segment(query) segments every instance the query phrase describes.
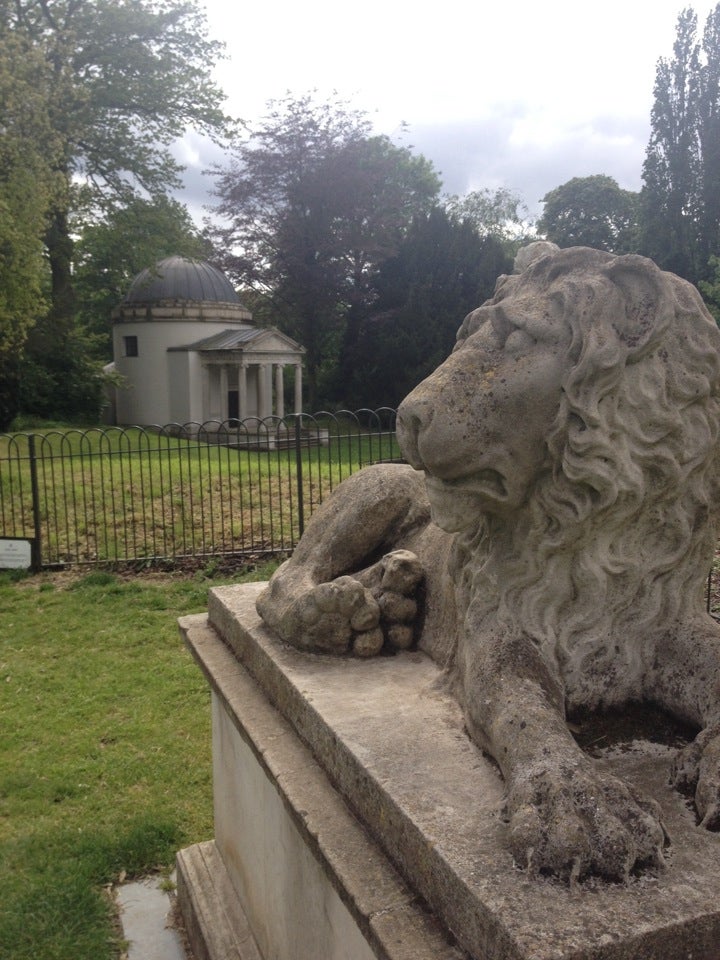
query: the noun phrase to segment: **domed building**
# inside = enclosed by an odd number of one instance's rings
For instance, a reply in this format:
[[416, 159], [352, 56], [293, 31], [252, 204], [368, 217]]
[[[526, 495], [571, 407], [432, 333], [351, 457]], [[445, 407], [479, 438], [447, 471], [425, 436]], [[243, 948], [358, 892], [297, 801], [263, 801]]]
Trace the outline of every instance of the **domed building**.
[[294, 412], [301, 412], [303, 347], [276, 329], [254, 326], [251, 313], [244, 307], [226, 276], [207, 262], [172, 256], [141, 272], [132, 283], [124, 299], [112, 312], [114, 369], [124, 380], [115, 390], [114, 422], [126, 425], [202, 424], [206, 422], [285, 415], [283, 376], [286, 366], [295, 367]]

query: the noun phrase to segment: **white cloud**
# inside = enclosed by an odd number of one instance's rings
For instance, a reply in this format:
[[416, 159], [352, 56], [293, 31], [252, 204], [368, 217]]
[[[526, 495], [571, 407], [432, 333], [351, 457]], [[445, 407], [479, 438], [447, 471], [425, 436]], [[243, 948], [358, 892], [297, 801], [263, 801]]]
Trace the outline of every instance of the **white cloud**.
[[[628, 189], [638, 189], [649, 126], [655, 65], [659, 56], [670, 56], [682, 0], [606, 0], [593, 6], [572, 0], [512, 0], [468, 6], [465, 0], [447, 0], [430, 15], [408, 0], [366, 0], [360, 5], [337, 4], [337, 0], [277, 0], [273, 3], [230, 6], [223, 0], [205, 0], [212, 34], [227, 42], [229, 58], [218, 70], [218, 78], [229, 97], [229, 108], [235, 115], [254, 123], [270, 99], [317, 88], [321, 96], [336, 91], [369, 113], [377, 130], [393, 136], [405, 120], [411, 126], [406, 140], [431, 159], [442, 175], [447, 193], [504, 185], [521, 193], [532, 210], [547, 191], [575, 176], [606, 173]], [[186, 197], [196, 210], [210, 181], [199, 172], [219, 156], [202, 138], [185, 139], [176, 156], [188, 165]], [[694, 3], [700, 26], [715, 2]]]

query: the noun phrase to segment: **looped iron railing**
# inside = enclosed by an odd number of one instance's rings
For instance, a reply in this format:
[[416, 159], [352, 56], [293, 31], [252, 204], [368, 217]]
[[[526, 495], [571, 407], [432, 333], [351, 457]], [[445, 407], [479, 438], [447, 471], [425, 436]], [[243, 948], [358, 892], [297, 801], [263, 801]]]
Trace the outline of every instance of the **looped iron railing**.
[[81, 563], [176, 560], [290, 553], [310, 514], [335, 486], [358, 468], [374, 462], [398, 460], [399, 452], [394, 434], [395, 410], [384, 409], [331, 412], [275, 417], [124, 428], [114, 427], [42, 431], [0, 436], [0, 537], [33, 539], [37, 564], [45, 567]]

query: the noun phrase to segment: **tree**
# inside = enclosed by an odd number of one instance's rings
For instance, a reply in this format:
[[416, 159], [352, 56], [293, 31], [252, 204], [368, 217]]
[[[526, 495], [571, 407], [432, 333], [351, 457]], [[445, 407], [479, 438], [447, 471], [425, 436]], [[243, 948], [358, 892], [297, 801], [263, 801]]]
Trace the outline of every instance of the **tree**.
[[175, 200], [162, 198], [153, 201], [137, 198], [122, 206], [113, 208], [100, 218], [93, 216], [78, 224], [74, 260], [74, 282], [77, 299], [77, 316], [80, 327], [93, 338], [97, 356], [106, 361], [112, 358], [110, 315], [127, 291], [132, 279], [141, 271], [167, 256], [176, 255], [203, 259], [210, 253], [209, 246], [200, 236], [185, 207]]
[[637, 208], [637, 194], [620, 188], [614, 178], [604, 175], [595, 175], [587, 177], [574, 178], [546, 194], [543, 199], [544, 207], [543, 213], [537, 224], [539, 232], [561, 247], [586, 246], [617, 253], [628, 253], [636, 250]]
[[389, 256], [397, 247], [414, 214], [428, 208], [439, 191], [439, 182], [429, 162], [381, 136], [373, 136], [365, 115], [338, 99], [317, 104], [310, 95], [270, 102], [268, 115], [236, 150], [226, 169], [216, 169], [217, 213], [227, 224], [215, 233], [218, 247], [230, 252], [223, 259], [227, 271], [270, 306], [273, 321], [306, 348], [306, 381], [309, 405], [317, 406], [320, 371], [336, 362], [342, 346], [345, 357], [351, 350], [359, 321], [373, 296], [372, 278], [379, 262]]
[[0, 48], [0, 115], [2, 119], [0, 138], [0, 430], [7, 429], [18, 410], [19, 362], [29, 331], [46, 306], [44, 297], [45, 277], [42, 237], [45, 226], [45, 213], [52, 194], [53, 182], [51, 169], [52, 145], [49, 120], [44, 102], [37, 94], [37, 78], [45, 65], [20, 38], [7, 38]]
[[226, 129], [226, 121], [220, 109], [221, 95], [211, 78], [211, 70], [220, 53], [220, 45], [208, 39], [203, 12], [192, 0], [0, 0], [0, 47], [6, 49], [11, 43], [22, 42], [43, 62], [36, 82], [36, 95], [44, 101], [53, 141], [52, 168], [59, 184], [49, 199], [44, 237], [49, 265], [51, 306], [47, 331], [53, 342], [46, 344], [52, 354], [72, 333], [75, 314], [75, 295], [72, 269], [73, 245], [70, 227], [71, 214], [82, 204], [103, 207], [112, 199], [126, 201], [140, 193], [158, 198], [179, 184], [179, 167], [169, 152], [169, 145], [190, 126], [217, 136]]
[[513, 252], [523, 243], [533, 239], [533, 225], [529, 218], [529, 213], [526, 205], [520, 196], [510, 189], [502, 187], [494, 190], [487, 188], [470, 192], [462, 197], [452, 195], [446, 199], [445, 206], [451, 216], [460, 221], [465, 220], [472, 224], [481, 237], [493, 237], [503, 243]]
[[708, 280], [700, 281], [698, 286], [707, 307], [718, 324], [720, 325], [720, 256], [711, 256], [709, 260], [709, 267], [711, 272]]
[[641, 194], [642, 251], [666, 268], [694, 282], [710, 279], [715, 271], [709, 260], [720, 249], [720, 4], [708, 15], [701, 39], [697, 38], [697, 16], [691, 8], [684, 10], [678, 19], [672, 59], [661, 58], [657, 65], [650, 137], [643, 169], [643, 188]]
[[417, 215], [395, 254], [380, 265], [376, 281], [377, 299], [372, 311], [361, 324], [350, 378], [342, 383], [342, 398], [347, 406], [397, 406], [404, 396], [448, 356], [454, 346], [457, 331], [465, 315], [491, 295], [498, 275], [512, 270], [512, 259], [499, 239], [493, 235], [481, 236], [468, 219], [458, 220], [440, 206], [427, 213]]
[[720, 4], [708, 15], [703, 33], [702, 48], [704, 60], [700, 68], [700, 93], [698, 105], [698, 133], [702, 180], [700, 192], [700, 242], [699, 259], [703, 269], [703, 275], [707, 277], [714, 275], [715, 267], [709, 260], [720, 251]]
[[698, 141], [699, 55], [696, 37], [698, 17], [689, 7], [678, 18], [672, 61], [661, 57], [657, 64], [654, 91], [654, 102], [651, 114], [651, 134], [643, 167], [643, 187], [641, 196], [642, 250], [662, 266], [688, 278], [698, 276], [697, 247], [698, 190], [701, 164]]

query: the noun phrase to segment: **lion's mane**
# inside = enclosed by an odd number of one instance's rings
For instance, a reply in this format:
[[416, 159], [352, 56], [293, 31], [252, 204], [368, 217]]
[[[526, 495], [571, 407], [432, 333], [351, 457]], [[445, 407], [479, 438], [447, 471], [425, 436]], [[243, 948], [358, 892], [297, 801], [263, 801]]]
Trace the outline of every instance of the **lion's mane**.
[[[702, 612], [702, 590], [716, 542], [720, 483], [720, 332], [694, 287], [638, 256], [616, 256], [584, 248], [572, 248], [541, 258], [519, 275], [503, 279], [491, 304], [528, 297], [565, 319], [573, 337], [559, 410], [548, 441], [548, 457], [525, 508], [516, 516], [512, 547], [501, 576], [488, 577], [495, 533], [490, 519], [466, 551], [472, 584], [470, 605], [482, 619], [492, 611], [500, 623], [530, 634], [559, 663], [571, 704], [598, 708], [639, 695], [650, 645], [623, 642], [624, 638], [667, 629]], [[590, 672], [596, 678], [589, 690], [582, 681]], [[597, 692], [597, 676], [604, 677], [604, 691]], [[467, 322], [460, 338], [473, 331]]]

